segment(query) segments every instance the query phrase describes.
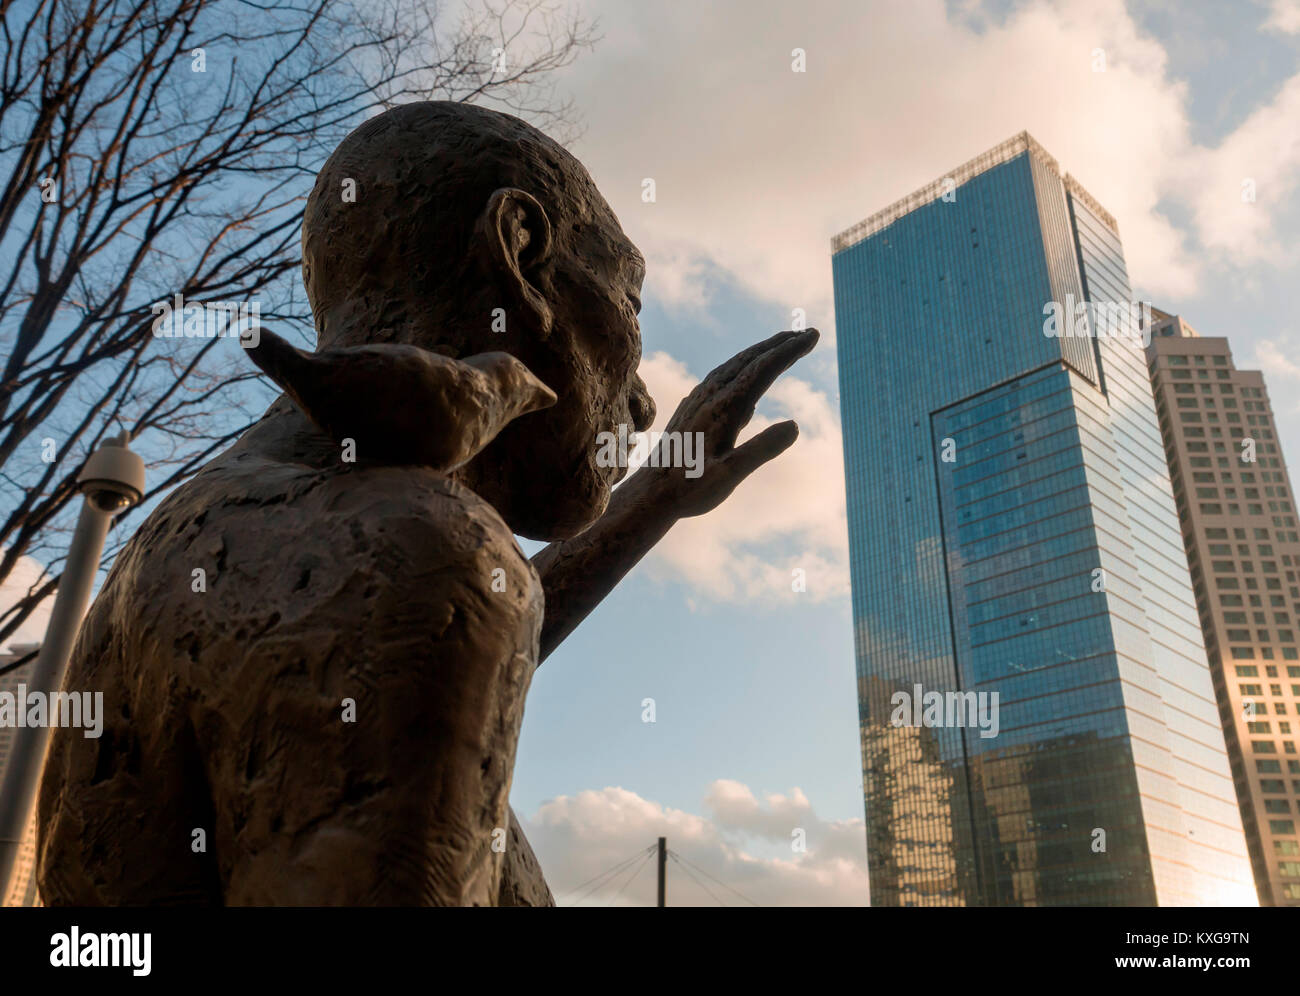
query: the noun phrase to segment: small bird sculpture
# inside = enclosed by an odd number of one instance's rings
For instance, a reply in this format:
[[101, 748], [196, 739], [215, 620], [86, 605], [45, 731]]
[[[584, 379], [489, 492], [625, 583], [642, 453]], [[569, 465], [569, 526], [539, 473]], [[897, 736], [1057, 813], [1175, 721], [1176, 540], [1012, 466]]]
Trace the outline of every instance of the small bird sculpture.
[[299, 349], [262, 327], [258, 345], [247, 350], [255, 363], [270, 376], [317, 426], [338, 442], [354, 439], [358, 458], [369, 462], [426, 466], [447, 473], [465, 464], [515, 418], [553, 405], [558, 397], [519, 360], [504, 351], [485, 352], [459, 360], [408, 344], [373, 344], [308, 352]]

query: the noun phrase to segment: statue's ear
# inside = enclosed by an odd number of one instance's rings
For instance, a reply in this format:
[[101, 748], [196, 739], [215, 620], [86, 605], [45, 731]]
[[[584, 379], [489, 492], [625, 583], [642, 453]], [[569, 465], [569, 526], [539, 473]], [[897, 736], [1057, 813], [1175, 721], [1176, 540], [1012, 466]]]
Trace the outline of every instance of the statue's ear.
[[535, 282], [536, 270], [551, 257], [552, 235], [550, 222], [543, 207], [533, 196], [518, 188], [500, 188], [493, 192], [476, 225], [476, 236], [492, 267], [504, 277], [523, 305], [533, 312], [543, 339], [550, 334], [553, 320], [552, 311], [545, 295]]

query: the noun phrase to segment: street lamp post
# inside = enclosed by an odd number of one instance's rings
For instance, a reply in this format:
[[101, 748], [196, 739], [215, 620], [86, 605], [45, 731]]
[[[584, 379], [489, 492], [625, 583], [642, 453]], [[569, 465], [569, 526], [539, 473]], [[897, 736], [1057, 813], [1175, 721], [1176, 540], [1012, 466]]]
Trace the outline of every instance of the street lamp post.
[[[87, 461], [76, 481], [84, 500], [41, 648], [29, 679], [31, 691], [49, 695], [60, 690], [73, 645], [88, 604], [108, 528], [114, 515], [142, 500], [145, 483], [144, 465], [140, 456], [129, 449], [129, 433], [105, 440]], [[15, 728], [15, 738], [0, 794], [0, 902], [7, 895], [17, 856], [34, 804], [49, 738], [49, 726]]]

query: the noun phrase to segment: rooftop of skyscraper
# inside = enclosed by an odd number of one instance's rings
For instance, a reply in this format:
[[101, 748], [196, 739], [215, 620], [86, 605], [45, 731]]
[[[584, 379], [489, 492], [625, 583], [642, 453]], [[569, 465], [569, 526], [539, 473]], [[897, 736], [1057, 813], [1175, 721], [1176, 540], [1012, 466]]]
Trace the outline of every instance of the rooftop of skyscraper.
[[1177, 314], [1169, 313], [1153, 307], [1152, 312], [1152, 337], [1200, 338], [1200, 334]]
[[946, 175], [918, 189], [835, 236], [832, 240], [832, 253], [838, 253], [873, 235], [913, 211], [942, 197], [945, 192], [952, 190], [977, 176], [1028, 152], [1060, 177], [1068, 190], [1086, 204], [1117, 236], [1119, 232], [1115, 218], [1068, 173], [1062, 173], [1057, 162], [1027, 130], [1018, 134], [970, 160]]

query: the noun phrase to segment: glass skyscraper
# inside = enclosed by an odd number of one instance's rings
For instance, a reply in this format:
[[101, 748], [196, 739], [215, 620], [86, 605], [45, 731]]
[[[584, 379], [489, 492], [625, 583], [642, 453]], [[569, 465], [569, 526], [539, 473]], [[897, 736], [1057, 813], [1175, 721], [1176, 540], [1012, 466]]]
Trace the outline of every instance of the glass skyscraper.
[[[1138, 328], [1116, 221], [1025, 132], [842, 234], [832, 247], [871, 892], [874, 905], [1254, 905], [1256, 898]], [[974, 725], [976, 702], [997, 710], [993, 727]], [[926, 713], [905, 703], [933, 700], [948, 705]]]

